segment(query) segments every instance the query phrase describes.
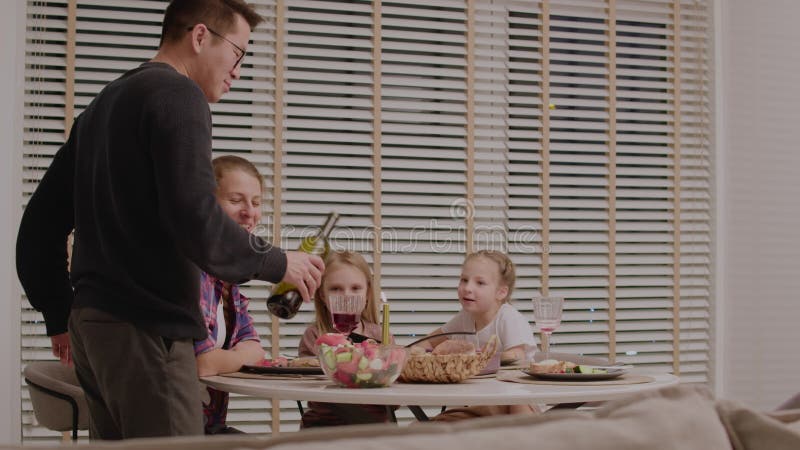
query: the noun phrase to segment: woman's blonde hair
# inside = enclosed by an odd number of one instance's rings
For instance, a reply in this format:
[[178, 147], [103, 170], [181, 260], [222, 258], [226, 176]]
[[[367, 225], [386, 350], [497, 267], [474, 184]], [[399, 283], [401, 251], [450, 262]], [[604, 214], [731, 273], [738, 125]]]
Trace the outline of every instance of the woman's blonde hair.
[[515, 284], [516, 277], [514, 264], [508, 256], [502, 252], [490, 250], [482, 250], [470, 254], [466, 257], [462, 266], [472, 259], [481, 258], [485, 258], [497, 264], [500, 279], [500, 283], [508, 288], [507, 294], [503, 301], [510, 304], [512, 294]]
[[362, 320], [369, 323], [378, 323], [378, 307], [373, 295], [372, 282], [372, 275], [370, 267], [362, 255], [358, 253], [349, 251], [331, 252], [325, 260], [325, 271], [323, 274], [321, 283], [316, 292], [314, 297], [315, 315], [316, 324], [320, 334], [332, 332], [336, 332], [333, 326], [332, 321], [331, 314], [324, 297], [325, 286], [329, 282], [328, 275], [335, 269], [342, 266], [350, 266], [355, 268], [361, 272], [364, 276], [366, 281], [365, 292], [366, 303], [361, 315]]
[[264, 189], [263, 178], [254, 164], [244, 158], [233, 155], [225, 155], [213, 159], [212, 163], [215, 179], [218, 185], [219, 185], [221, 179], [228, 173], [235, 170], [239, 170], [247, 174], [252, 176], [258, 180], [262, 193]]

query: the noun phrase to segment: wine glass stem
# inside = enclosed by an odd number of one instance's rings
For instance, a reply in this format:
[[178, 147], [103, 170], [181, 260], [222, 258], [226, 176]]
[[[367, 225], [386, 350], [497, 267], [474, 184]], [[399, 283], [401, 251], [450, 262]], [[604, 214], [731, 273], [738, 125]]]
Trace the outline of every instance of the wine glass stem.
[[549, 359], [550, 337], [550, 333], [548, 332], [543, 332], [543, 336], [542, 342], [543, 350], [545, 354], [545, 359]]

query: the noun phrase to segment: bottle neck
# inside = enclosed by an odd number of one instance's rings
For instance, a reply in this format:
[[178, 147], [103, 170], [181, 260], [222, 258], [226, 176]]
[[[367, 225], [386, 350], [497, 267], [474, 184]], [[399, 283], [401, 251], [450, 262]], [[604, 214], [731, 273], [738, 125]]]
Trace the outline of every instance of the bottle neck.
[[339, 217], [338, 213], [331, 212], [328, 216], [325, 222], [322, 227], [317, 234], [317, 238], [327, 238], [330, 234], [335, 225], [335, 224]]

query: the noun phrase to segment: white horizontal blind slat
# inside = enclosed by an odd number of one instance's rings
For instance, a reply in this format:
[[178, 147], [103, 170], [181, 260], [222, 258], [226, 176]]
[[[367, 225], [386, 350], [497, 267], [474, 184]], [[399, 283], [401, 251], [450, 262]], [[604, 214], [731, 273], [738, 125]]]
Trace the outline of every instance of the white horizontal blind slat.
[[[284, 65], [284, 118], [281, 193], [281, 245], [286, 248], [295, 248], [303, 237], [315, 232], [329, 211], [336, 210], [341, 216], [332, 238], [334, 248], [348, 248], [370, 253], [373, 210], [371, 193], [372, 179], [372, 7], [369, 1], [350, 2], [286, 2]], [[296, 355], [300, 337], [313, 319], [313, 307], [305, 303], [295, 318], [280, 322], [280, 354]], [[263, 341], [268, 342], [272, 337], [271, 317], [267, 313], [264, 302], [266, 295], [265, 291], [251, 304], [255, 310]], [[286, 408], [281, 404], [281, 431], [296, 429], [300, 422], [296, 406], [290, 403]]]
[[[454, 282], [465, 246], [465, 218], [461, 205], [468, 209], [466, 181], [466, 123], [467, 105], [466, 2], [409, 3], [383, 1], [382, 6], [381, 68], [382, 162], [382, 287], [390, 299], [392, 308], [392, 332], [400, 342], [408, 342], [418, 335], [427, 333], [443, 323], [446, 314], [434, 313], [444, 307], [452, 309], [454, 305]], [[401, 313], [418, 307], [433, 308], [423, 316]], [[423, 274], [416, 271], [422, 267], [427, 268]]]
[[712, 359], [713, 352], [710, 344], [712, 283], [711, 279], [712, 211], [711, 181], [712, 177], [710, 124], [711, 118], [710, 81], [712, 77], [710, 59], [710, 38], [713, 27], [710, 17], [710, 5], [705, 3], [681, 2], [681, 45], [678, 62], [681, 74], [680, 133], [681, 157], [681, 206], [680, 315], [681, 332], [680, 336], [681, 378], [692, 382], [711, 383]]
[[[22, 185], [22, 205], [26, 204], [64, 138], [64, 127], [66, 76], [66, 25], [67, 7], [66, 2], [55, 2], [29, 1], [27, 7], [26, 66], [25, 70], [26, 86], [23, 118]], [[50, 340], [46, 337], [41, 314], [33, 310], [23, 294], [21, 303], [21, 365], [37, 360], [54, 359], [50, 351]], [[22, 398], [21, 436], [25, 442], [36, 442], [60, 439], [60, 434], [40, 426], [34, 417], [27, 386], [23, 380], [21, 388]]]
[[[566, 298], [564, 318], [556, 336], [551, 341], [551, 346], [559, 351], [608, 355], [607, 338], [599, 340], [591, 338], [599, 331], [607, 331], [608, 309], [603, 300], [608, 298], [609, 256], [607, 224], [609, 219], [608, 202], [608, 119], [607, 46], [607, 14], [603, 4], [583, 5], [574, 9], [563, 3], [552, 1], [550, 5], [550, 86], [550, 101], [555, 107], [550, 111], [549, 198], [550, 211], [549, 258], [549, 295], [562, 295]], [[572, 214], [575, 209], [589, 213], [577, 222]]]
[[507, 76], [504, 105], [507, 109], [505, 113], [506, 136], [503, 143], [507, 148], [508, 171], [507, 200], [507, 214], [508, 252], [517, 267], [517, 281], [514, 293], [515, 306], [532, 321], [531, 298], [541, 292], [541, 254], [548, 250], [542, 246], [541, 231], [542, 183], [541, 174], [542, 124], [541, 117], [544, 106], [541, 95], [542, 69], [542, 20], [539, 2], [527, 3], [509, 3], [506, 12], [508, 53], [505, 72]]

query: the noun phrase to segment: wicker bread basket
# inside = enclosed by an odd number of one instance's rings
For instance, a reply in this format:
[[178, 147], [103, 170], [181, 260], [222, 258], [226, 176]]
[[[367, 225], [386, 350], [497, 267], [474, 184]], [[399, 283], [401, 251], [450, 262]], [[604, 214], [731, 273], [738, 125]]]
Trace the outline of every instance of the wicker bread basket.
[[492, 336], [487, 343], [483, 350], [475, 354], [459, 354], [433, 355], [428, 353], [424, 355], [409, 355], [400, 377], [401, 382], [458, 383], [479, 373], [494, 355], [497, 350], [498, 340], [496, 336]]

